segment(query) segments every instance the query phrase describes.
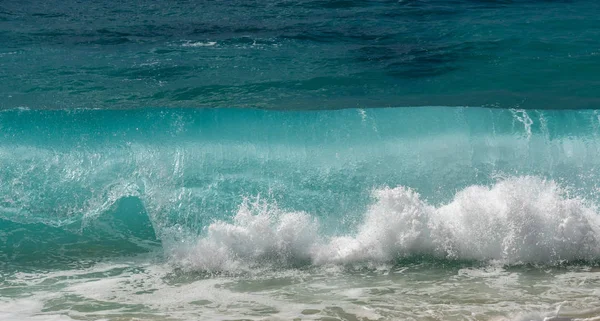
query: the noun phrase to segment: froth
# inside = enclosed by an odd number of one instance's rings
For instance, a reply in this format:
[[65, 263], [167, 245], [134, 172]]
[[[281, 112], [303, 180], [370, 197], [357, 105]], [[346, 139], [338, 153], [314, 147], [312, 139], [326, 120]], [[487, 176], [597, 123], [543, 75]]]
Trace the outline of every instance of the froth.
[[192, 268], [206, 270], [224, 270], [251, 269], [261, 265], [282, 265], [306, 262], [317, 265], [331, 264], [382, 263], [415, 256], [430, 256], [441, 259], [456, 260], [494, 261], [504, 264], [519, 264], [526, 263], [555, 264], [579, 260], [595, 260], [600, 258], [600, 220], [595, 206], [581, 198], [569, 197], [568, 192], [554, 182], [536, 177], [525, 176], [505, 179], [492, 186], [471, 186], [459, 191], [449, 203], [438, 206], [427, 203], [416, 191], [403, 186], [373, 190], [374, 201], [353, 233], [339, 236], [324, 236], [319, 232], [319, 221], [308, 213], [283, 211], [274, 204], [259, 200], [244, 201], [231, 222], [217, 221], [211, 224], [203, 235], [191, 246], [174, 251], [177, 260]]
[[207, 270], [233, 270], [253, 266], [258, 263], [267, 264], [290, 264], [298, 260], [311, 260], [315, 246], [320, 243], [318, 233], [319, 227], [316, 219], [303, 212], [284, 212], [275, 205], [258, 199], [252, 202], [246, 199], [240, 207], [232, 223], [218, 221], [210, 225], [207, 229], [205, 237], [200, 238], [193, 247], [176, 250], [176, 256], [188, 265]]
[[6, 321], [43, 321], [41, 320], [50, 321], [69, 321], [74, 320], [66, 316], [58, 314], [40, 313], [43, 309], [43, 303], [40, 301], [32, 299], [16, 299], [18, 300], [8, 301], [0, 300], [0, 319]]

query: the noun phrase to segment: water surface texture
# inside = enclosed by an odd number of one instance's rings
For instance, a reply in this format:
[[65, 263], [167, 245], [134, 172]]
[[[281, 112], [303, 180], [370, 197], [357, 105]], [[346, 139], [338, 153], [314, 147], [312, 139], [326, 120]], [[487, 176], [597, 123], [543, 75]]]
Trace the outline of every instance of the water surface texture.
[[360, 0], [170, 1], [30, 1], [0, 2], [0, 107], [63, 108], [215, 107], [253, 107], [283, 109], [303, 109], [400, 106], [488, 106], [553, 109], [570, 108], [597, 108], [600, 67], [600, 3], [593, 0], [554, 1], [444, 0], [364, 1]]
[[0, 1], [0, 319], [9, 321], [54, 320], [338, 320], [487, 320], [591, 321], [600, 319], [600, 54], [600, 4], [596, 1], [154, 1]]

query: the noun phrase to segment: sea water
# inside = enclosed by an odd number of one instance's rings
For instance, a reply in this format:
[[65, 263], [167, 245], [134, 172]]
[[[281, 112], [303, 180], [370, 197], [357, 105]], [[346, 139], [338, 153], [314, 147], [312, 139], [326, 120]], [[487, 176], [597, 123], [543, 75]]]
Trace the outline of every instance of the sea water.
[[0, 1], [0, 320], [599, 320], [600, 314], [600, 120], [597, 87], [600, 62], [600, 8], [596, 1], [146, 1], [124, 2], [104, 1]]

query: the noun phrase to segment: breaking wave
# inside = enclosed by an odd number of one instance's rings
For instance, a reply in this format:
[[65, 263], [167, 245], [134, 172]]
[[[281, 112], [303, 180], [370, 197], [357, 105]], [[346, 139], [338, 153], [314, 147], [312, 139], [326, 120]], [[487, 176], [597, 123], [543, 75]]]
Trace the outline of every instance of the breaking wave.
[[459, 191], [449, 203], [438, 206], [431, 205], [418, 193], [407, 187], [386, 188], [373, 191], [374, 201], [356, 228], [356, 233], [330, 237], [318, 234], [320, 229], [318, 219], [306, 213], [285, 211], [272, 204], [259, 199], [252, 201], [246, 200], [240, 207], [232, 222], [217, 221], [208, 226], [205, 234], [190, 247], [177, 253], [178, 259], [189, 267], [204, 270], [236, 270], [253, 267], [257, 264], [292, 264], [296, 262], [310, 262], [317, 265], [386, 262], [417, 256], [422, 256], [453, 260], [495, 261], [504, 264], [556, 264], [575, 261], [591, 261], [600, 259], [600, 219], [596, 207], [579, 198], [572, 198], [554, 182], [535, 177], [513, 177], [499, 182], [490, 187], [474, 185]]
[[261, 267], [342, 264], [376, 264], [423, 258], [484, 262], [552, 264], [579, 261], [594, 261], [600, 258], [598, 219], [600, 169], [600, 123], [598, 111], [535, 111], [471, 108], [423, 108], [355, 109], [305, 112], [226, 109], [75, 110], [11, 110], [0, 112], [0, 258], [3, 264], [68, 264], [98, 257], [131, 255], [162, 250], [174, 262], [191, 269], [215, 271], [243, 270]]

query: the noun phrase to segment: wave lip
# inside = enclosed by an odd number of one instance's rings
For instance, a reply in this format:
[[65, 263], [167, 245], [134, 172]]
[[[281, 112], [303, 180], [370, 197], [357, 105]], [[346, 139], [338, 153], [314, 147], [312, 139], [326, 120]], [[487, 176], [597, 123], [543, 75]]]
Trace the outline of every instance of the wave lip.
[[554, 265], [577, 261], [594, 261], [600, 258], [600, 219], [596, 207], [583, 199], [569, 197], [567, 191], [553, 181], [530, 176], [508, 178], [489, 187], [476, 185], [460, 190], [449, 203], [439, 206], [429, 204], [414, 190], [404, 187], [376, 189], [373, 193], [375, 201], [369, 208], [353, 234], [327, 237], [319, 234], [319, 221], [305, 212], [287, 212], [268, 202], [245, 200], [232, 222], [216, 221], [206, 229], [206, 233], [191, 246], [173, 251], [176, 260], [189, 268], [214, 271], [248, 269], [269, 265], [293, 264], [297, 262], [309, 262], [314, 265], [372, 263], [388, 263], [399, 259], [417, 256], [427, 256], [447, 260], [470, 260], [511, 265], [526, 264]]

